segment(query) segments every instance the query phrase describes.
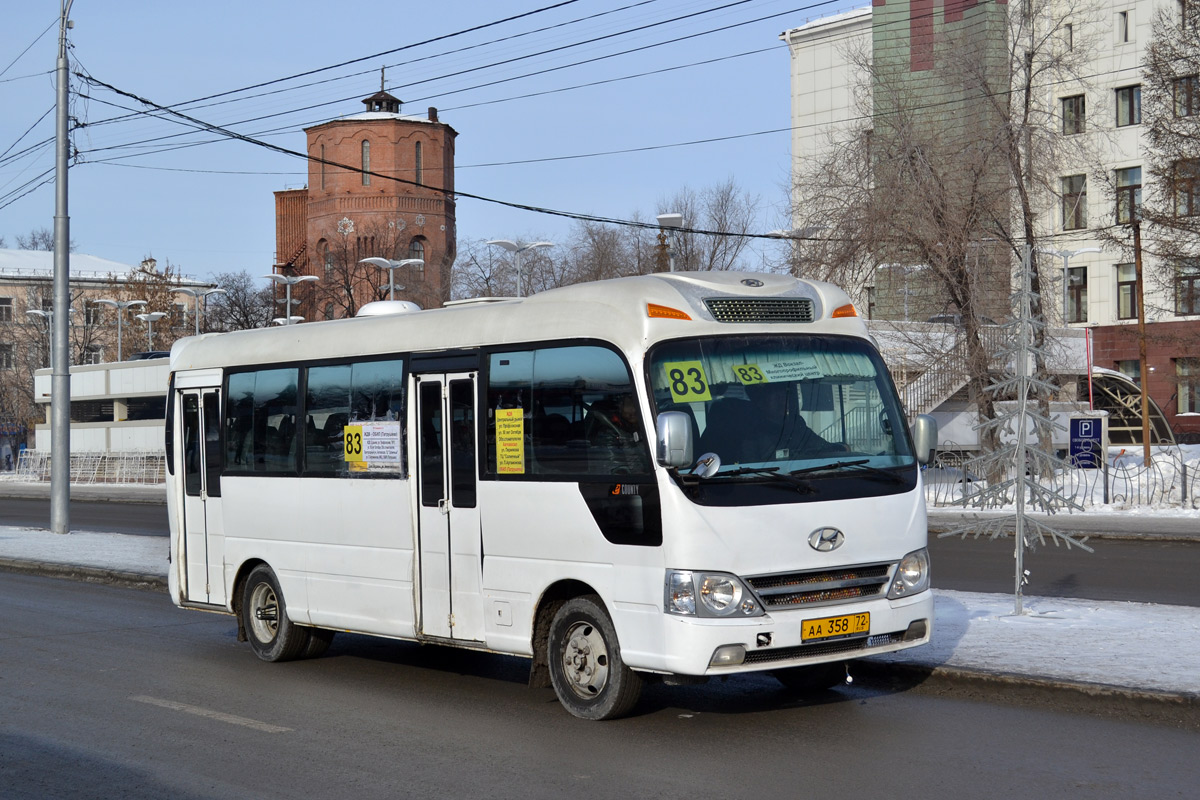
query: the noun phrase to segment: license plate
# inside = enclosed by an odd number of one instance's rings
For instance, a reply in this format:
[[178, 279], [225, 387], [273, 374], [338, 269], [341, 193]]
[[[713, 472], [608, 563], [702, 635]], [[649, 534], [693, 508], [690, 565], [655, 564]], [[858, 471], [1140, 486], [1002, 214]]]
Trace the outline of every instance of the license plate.
[[870, 613], [857, 613], [846, 615], [808, 620], [803, 622], [802, 633], [802, 641], [809, 641], [867, 633], [870, 629]]

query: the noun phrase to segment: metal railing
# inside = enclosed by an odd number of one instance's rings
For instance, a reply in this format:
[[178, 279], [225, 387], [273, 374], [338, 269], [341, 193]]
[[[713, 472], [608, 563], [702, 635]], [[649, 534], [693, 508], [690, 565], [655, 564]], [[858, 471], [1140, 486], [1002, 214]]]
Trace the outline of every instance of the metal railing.
[[[145, 451], [130, 452], [90, 453], [75, 453], [70, 456], [70, 482], [74, 484], [163, 484], [166, 480], [165, 457], [161, 452]], [[44, 451], [26, 450], [21, 453], [15, 471], [3, 474], [3, 480], [23, 482], [49, 482], [53, 453]]]

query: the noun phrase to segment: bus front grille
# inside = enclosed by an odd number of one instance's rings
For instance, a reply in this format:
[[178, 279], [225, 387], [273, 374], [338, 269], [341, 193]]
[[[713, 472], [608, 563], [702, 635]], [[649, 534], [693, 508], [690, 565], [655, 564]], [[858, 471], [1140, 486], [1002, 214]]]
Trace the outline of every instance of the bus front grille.
[[810, 298], [706, 298], [704, 302], [715, 321], [729, 323], [811, 323], [814, 319], [814, 303]]
[[768, 610], [776, 610], [846, 602], [879, 596], [884, 592], [891, 574], [892, 564], [885, 563], [817, 571], [764, 575], [746, 578], [750, 585]]

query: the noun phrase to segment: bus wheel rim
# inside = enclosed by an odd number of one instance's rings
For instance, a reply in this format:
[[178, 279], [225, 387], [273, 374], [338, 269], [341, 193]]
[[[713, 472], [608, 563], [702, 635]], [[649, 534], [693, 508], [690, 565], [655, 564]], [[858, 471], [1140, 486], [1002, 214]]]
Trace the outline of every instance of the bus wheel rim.
[[572, 624], [568, 631], [562, 658], [564, 674], [572, 691], [581, 698], [594, 699], [600, 696], [607, 683], [609, 668], [609, 657], [605, 641], [598, 627], [590, 622], [582, 621]]
[[251, 625], [256, 638], [263, 643], [272, 641], [276, 636], [278, 629], [278, 600], [272, 587], [264, 582], [255, 587], [252, 597], [251, 608], [252, 614]]

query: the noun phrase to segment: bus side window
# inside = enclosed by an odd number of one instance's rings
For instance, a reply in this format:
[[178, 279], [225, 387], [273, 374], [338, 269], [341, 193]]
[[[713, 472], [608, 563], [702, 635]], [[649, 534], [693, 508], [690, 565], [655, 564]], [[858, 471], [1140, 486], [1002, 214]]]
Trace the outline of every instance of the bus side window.
[[222, 467], [222, 452], [220, 440], [220, 414], [219, 393], [207, 391], [204, 395], [203, 415], [205, 436], [204, 449], [206, 494], [211, 497], [221, 496], [220, 478]]
[[202, 482], [200, 464], [200, 421], [198, 395], [186, 393], [183, 397], [183, 412], [182, 417], [183, 427], [184, 487], [187, 496], [197, 496], [201, 494]]

